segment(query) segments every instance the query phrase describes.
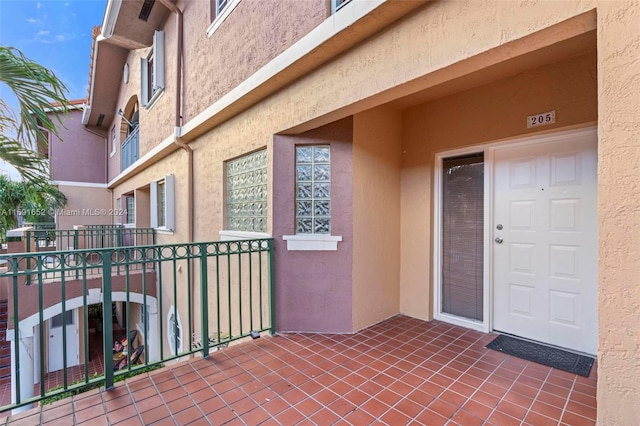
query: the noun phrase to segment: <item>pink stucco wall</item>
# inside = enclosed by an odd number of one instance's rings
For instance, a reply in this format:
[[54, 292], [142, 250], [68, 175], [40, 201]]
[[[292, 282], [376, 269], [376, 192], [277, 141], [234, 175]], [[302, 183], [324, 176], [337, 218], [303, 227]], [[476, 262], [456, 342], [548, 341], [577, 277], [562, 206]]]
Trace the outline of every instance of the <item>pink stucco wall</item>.
[[84, 129], [81, 123], [82, 111], [75, 110], [64, 116], [60, 116], [61, 124], [56, 123], [61, 138], [50, 137], [49, 146], [50, 169], [51, 179], [55, 181], [64, 181], [98, 183], [106, 183], [106, 154], [105, 139]]
[[[273, 155], [273, 235], [275, 242], [275, 281], [276, 329], [280, 332], [295, 331], [318, 332], [353, 332], [352, 297], [353, 217], [352, 208], [352, 119], [348, 118], [294, 137], [275, 135]], [[305, 144], [331, 144], [331, 234], [342, 236], [343, 241], [338, 243], [338, 251], [289, 251], [281, 236], [295, 234], [295, 146]]]
[[[227, 93], [330, 16], [330, 3], [325, 0], [282, 1], [242, 0], [209, 38], [204, 31], [212, 22], [210, 1], [180, 1], [177, 6], [184, 11], [185, 21], [190, 23], [184, 27], [185, 62], [184, 73], [186, 84], [184, 92], [184, 108], [183, 115], [185, 122], [190, 119]], [[166, 27], [172, 27], [174, 19], [170, 19]], [[168, 66], [174, 68], [173, 63], [167, 62]], [[171, 44], [176, 41], [167, 38]]]

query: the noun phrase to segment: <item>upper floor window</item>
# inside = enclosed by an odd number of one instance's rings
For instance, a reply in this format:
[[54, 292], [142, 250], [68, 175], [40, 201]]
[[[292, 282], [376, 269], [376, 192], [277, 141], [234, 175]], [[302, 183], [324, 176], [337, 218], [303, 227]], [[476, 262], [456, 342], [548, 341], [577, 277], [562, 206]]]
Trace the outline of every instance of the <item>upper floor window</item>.
[[153, 46], [147, 57], [141, 59], [141, 104], [146, 107], [150, 106], [153, 102], [160, 94], [164, 88], [165, 84], [164, 65], [164, 31], [155, 31], [153, 38]]
[[222, 13], [232, 0], [213, 0], [214, 5], [215, 9], [215, 15], [216, 17], [222, 14]]
[[241, 0], [210, 0], [211, 4], [211, 24], [207, 31], [207, 35], [210, 37], [238, 4]]
[[341, 9], [344, 6], [352, 0], [331, 0], [332, 9], [332, 13], [334, 13]]
[[112, 156], [115, 154], [117, 147], [116, 128], [116, 126], [114, 125], [111, 130], [111, 151], [110, 156]]
[[330, 198], [331, 176], [330, 159], [330, 145], [322, 146], [296, 146], [296, 234], [330, 234], [331, 203]]
[[150, 195], [151, 227], [174, 231], [175, 227], [175, 212], [174, 203], [175, 179], [174, 175], [167, 175], [162, 179], [151, 183], [150, 188]]
[[266, 232], [267, 222], [267, 154], [265, 149], [226, 162], [227, 209], [227, 230], [257, 232]]

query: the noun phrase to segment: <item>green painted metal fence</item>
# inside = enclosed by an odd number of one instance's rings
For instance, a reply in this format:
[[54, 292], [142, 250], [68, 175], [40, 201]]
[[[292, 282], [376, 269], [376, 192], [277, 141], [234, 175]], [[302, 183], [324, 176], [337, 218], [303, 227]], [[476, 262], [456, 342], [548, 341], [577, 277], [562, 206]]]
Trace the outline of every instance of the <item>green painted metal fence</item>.
[[[33, 252], [0, 256], [7, 264], [7, 271], [0, 270], [0, 285], [7, 286], [9, 320], [6, 339], [12, 341], [12, 361], [14, 398], [11, 405], [0, 407], [1, 411], [23, 406], [97, 383], [110, 388], [119, 375], [192, 354], [208, 355], [234, 341], [264, 332], [273, 332], [273, 239], [118, 247], [65, 251]], [[62, 386], [52, 390], [47, 383], [47, 372], [58, 362], [63, 369]], [[90, 356], [101, 343], [104, 369], [94, 373]], [[54, 323], [60, 326], [59, 337], [52, 331]], [[74, 374], [83, 377], [78, 383], [71, 380]], [[100, 307], [103, 315], [95, 316]]]
[[154, 228], [129, 228], [118, 225], [93, 225], [70, 230], [58, 229], [37, 229], [26, 231], [26, 251], [61, 250], [69, 250], [107, 248], [140, 245], [152, 245], [156, 243], [156, 236]]

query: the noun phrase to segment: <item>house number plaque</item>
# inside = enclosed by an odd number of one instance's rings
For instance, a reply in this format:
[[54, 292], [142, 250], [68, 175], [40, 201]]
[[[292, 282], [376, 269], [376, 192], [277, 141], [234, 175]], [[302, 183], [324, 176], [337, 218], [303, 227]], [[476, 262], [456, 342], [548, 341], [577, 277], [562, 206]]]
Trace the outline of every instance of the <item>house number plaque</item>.
[[555, 110], [551, 111], [528, 116], [527, 119], [527, 127], [529, 128], [546, 125], [552, 124], [556, 122], [556, 111]]

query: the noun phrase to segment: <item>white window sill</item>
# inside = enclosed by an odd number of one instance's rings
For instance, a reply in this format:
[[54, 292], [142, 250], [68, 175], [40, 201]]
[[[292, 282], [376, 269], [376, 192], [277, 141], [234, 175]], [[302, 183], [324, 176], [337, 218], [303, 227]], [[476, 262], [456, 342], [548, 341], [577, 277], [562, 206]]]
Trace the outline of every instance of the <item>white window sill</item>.
[[174, 230], [164, 227], [157, 227], [159, 228], [154, 228], [157, 233], [167, 235], [174, 235]]
[[219, 232], [221, 242], [222, 241], [233, 241], [237, 240], [258, 239], [271, 238], [271, 234], [260, 232], [239, 231], [229, 230], [224, 230]]
[[217, 16], [207, 30], [207, 36], [210, 38], [226, 19], [237, 5], [239, 4], [240, 0], [233, 0], [222, 12], [219, 16]]
[[283, 240], [287, 241], [287, 251], [337, 251], [338, 242], [342, 242], [342, 236], [338, 236], [315, 234], [299, 234], [295, 235], [284, 235]]
[[164, 88], [159, 88], [148, 101], [145, 105], [144, 104], [145, 109], [150, 110], [155, 104], [162, 96], [164, 92]]

